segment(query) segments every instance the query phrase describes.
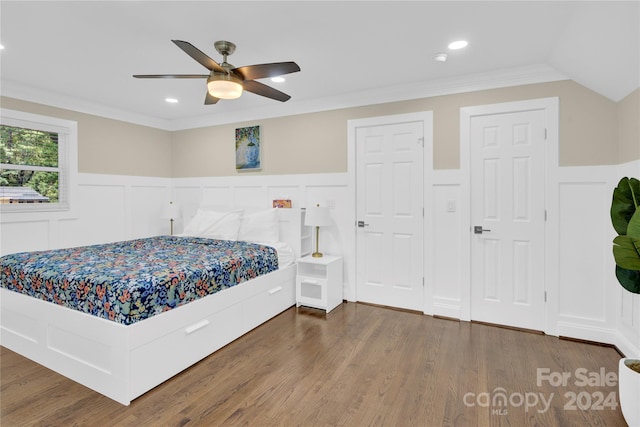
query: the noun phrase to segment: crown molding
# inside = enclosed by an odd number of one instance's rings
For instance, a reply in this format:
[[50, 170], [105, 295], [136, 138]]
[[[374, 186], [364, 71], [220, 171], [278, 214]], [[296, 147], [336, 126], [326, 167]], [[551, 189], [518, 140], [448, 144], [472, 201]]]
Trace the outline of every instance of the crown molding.
[[170, 121], [140, 114], [125, 110], [106, 106], [89, 100], [73, 97], [66, 95], [37, 88], [30, 87], [16, 82], [3, 80], [0, 89], [1, 96], [19, 99], [21, 100], [69, 110], [82, 113], [137, 124], [165, 130], [172, 130]]
[[174, 122], [174, 130], [178, 130], [211, 126], [247, 121], [355, 107], [410, 100], [499, 88], [564, 80], [569, 78], [546, 65], [535, 65], [491, 72], [422, 82], [408, 85], [379, 88], [374, 91], [363, 91], [347, 93], [336, 96], [306, 100], [291, 100], [277, 109], [277, 113], [271, 108], [247, 109], [242, 111], [222, 112], [213, 116], [207, 116], [195, 117]]
[[491, 89], [564, 80], [568, 78], [548, 65], [534, 65], [464, 76], [441, 79], [400, 86], [384, 87], [376, 90], [354, 92], [328, 97], [305, 100], [291, 100], [276, 110], [266, 107], [224, 112], [214, 115], [202, 116], [184, 119], [167, 120], [106, 106], [84, 99], [73, 98], [62, 94], [28, 87], [11, 81], [2, 81], [2, 95], [9, 97], [56, 107], [169, 131], [175, 131], [249, 121], [339, 109], [425, 98]]

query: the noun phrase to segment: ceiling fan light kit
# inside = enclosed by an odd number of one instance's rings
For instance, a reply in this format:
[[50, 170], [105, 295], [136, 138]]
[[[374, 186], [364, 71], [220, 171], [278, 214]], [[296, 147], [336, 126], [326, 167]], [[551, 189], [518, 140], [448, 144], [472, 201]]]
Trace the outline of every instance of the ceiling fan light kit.
[[294, 62], [285, 62], [261, 64], [239, 67], [237, 68], [227, 62], [227, 56], [233, 53], [237, 47], [230, 41], [218, 41], [214, 43], [215, 50], [224, 57], [221, 65], [188, 42], [179, 40], [171, 40], [182, 50], [203, 66], [208, 69], [210, 73], [205, 75], [195, 74], [134, 75], [135, 78], [171, 78], [184, 79], [207, 78], [207, 90], [204, 105], [216, 104], [219, 99], [235, 99], [240, 97], [244, 90], [258, 95], [283, 102], [289, 100], [290, 96], [274, 88], [257, 81], [259, 79], [276, 77], [281, 75], [300, 71], [300, 67]]
[[234, 99], [238, 98], [242, 95], [243, 89], [241, 80], [237, 77], [231, 74], [213, 72], [207, 80], [207, 86], [209, 94], [214, 97], [221, 99]]
[[435, 54], [433, 57], [434, 60], [438, 62], [446, 62], [448, 57], [449, 56], [445, 53], [442, 52]]

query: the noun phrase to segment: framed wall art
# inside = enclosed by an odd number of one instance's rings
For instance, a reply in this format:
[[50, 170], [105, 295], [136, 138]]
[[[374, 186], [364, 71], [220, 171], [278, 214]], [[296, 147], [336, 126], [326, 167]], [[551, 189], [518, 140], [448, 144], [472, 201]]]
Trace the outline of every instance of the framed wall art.
[[261, 138], [261, 130], [259, 125], [250, 127], [236, 128], [235, 135], [236, 170], [260, 170], [261, 166], [261, 153], [262, 149]]
[[292, 201], [289, 199], [275, 199], [272, 204], [273, 208], [292, 208]]

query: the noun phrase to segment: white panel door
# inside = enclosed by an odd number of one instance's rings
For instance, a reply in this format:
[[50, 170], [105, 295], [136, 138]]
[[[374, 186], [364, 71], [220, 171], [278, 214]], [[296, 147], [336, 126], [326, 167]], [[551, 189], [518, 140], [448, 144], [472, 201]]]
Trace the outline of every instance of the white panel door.
[[422, 311], [423, 305], [423, 158], [424, 125], [422, 121], [364, 127], [356, 129], [356, 190], [357, 194], [356, 211], [358, 222], [356, 243], [357, 247], [356, 287], [358, 301]]
[[472, 117], [470, 126], [471, 184], [471, 319], [475, 320], [535, 330], [544, 330], [544, 301], [545, 297], [544, 260], [545, 208], [544, 204], [545, 112], [541, 110]]

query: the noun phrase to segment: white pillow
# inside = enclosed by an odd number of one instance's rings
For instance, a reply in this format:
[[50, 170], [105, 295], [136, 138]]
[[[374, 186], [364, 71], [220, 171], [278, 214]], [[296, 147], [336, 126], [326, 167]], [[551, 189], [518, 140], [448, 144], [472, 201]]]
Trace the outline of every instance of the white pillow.
[[182, 234], [187, 236], [202, 237], [214, 239], [229, 240], [237, 240], [243, 212], [239, 211], [220, 212], [202, 209], [198, 209], [196, 213], [184, 230]]
[[187, 236], [198, 236], [207, 226], [212, 220], [211, 215], [207, 214], [207, 212], [198, 209], [194, 215], [189, 222], [185, 225], [182, 233], [180, 234]]
[[270, 209], [251, 213], [245, 213], [242, 218], [238, 239], [243, 241], [262, 242], [275, 242], [279, 241], [279, 217], [277, 209]]

